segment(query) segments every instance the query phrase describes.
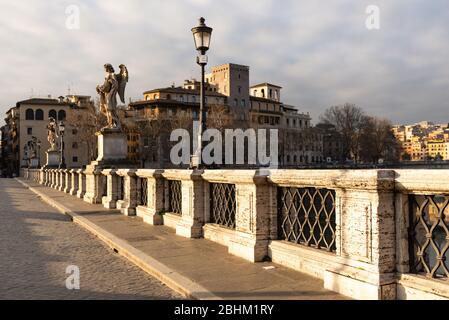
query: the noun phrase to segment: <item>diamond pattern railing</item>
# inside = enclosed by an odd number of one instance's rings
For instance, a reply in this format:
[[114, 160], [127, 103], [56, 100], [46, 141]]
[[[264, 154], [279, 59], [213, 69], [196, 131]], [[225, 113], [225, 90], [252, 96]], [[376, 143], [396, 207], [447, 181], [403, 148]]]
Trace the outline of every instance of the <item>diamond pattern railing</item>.
[[278, 237], [283, 240], [332, 252], [336, 251], [335, 236], [336, 225], [335, 210], [335, 191], [327, 189], [310, 188], [278, 187]]
[[119, 181], [118, 192], [117, 199], [120, 200], [124, 200], [125, 196], [125, 177], [119, 176], [118, 177], [118, 183]]
[[148, 179], [146, 178], [140, 178], [140, 194], [139, 205], [143, 206], [147, 206], [148, 204]]
[[231, 184], [211, 183], [210, 186], [211, 205], [210, 206], [211, 212], [210, 219], [211, 223], [214, 223], [228, 228], [235, 229], [236, 225], [236, 219], [235, 221], [236, 211], [236, 198], [235, 185]]
[[168, 183], [169, 188], [168, 189], [169, 212], [180, 215], [182, 214], [182, 196], [181, 185], [181, 181], [175, 180], [169, 180]]
[[430, 278], [448, 278], [449, 274], [449, 195], [411, 195], [409, 197], [410, 225], [409, 232], [410, 264], [411, 272], [424, 274]]

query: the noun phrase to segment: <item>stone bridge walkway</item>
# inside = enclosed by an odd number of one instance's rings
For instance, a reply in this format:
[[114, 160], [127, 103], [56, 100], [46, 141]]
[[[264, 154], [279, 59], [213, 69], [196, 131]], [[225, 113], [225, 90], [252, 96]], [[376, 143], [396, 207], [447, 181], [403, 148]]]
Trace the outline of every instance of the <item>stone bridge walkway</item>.
[[[125, 259], [117, 255], [90, 233], [71, 222], [70, 217], [62, 215], [59, 211], [39, 200], [37, 196], [14, 179], [0, 179], [0, 299], [166, 299], [183, 298], [181, 296]], [[80, 290], [67, 290], [66, 279], [71, 274], [66, 274], [66, 268], [70, 265], [77, 265], [80, 271]]]
[[[119, 253], [172, 288], [188, 297], [211, 299], [333, 299], [346, 299], [339, 294], [325, 290], [321, 280], [306, 275], [269, 262], [254, 264], [228, 254], [225, 247], [204, 239], [188, 239], [177, 236], [172, 229], [164, 226], [151, 226], [143, 223], [141, 218], [124, 216], [115, 210], [106, 210], [100, 205], [91, 205], [77, 198], [30, 181], [24, 181], [32, 190], [27, 189], [19, 181], [7, 180], [7, 182], [2, 181], [0, 187], [4, 195], [1, 200], [2, 204], [21, 206], [24, 213], [32, 219], [34, 214], [38, 220], [43, 205], [32, 191], [36, 192], [45, 201], [72, 216], [74, 221], [93, 233]], [[1, 225], [24, 224], [19, 218], [9, 220], [2, 218]], [[97, 270], [97, 277], [103, 272], [109, 272], [107, 263], [103, 263]], [[142, 285], [135, 278], [131, 282], [137, 286], [135, 294], [139, 295], [139, 289]], [[53, 215], [46, 221], [50, 225], [55, 220], [64, 219]], [[22, 199], [14, 200], [16, 192], [22, 194]], [[79, 250], [89, 250], [90, 245], [83, 245]], [[30, 238], [31, 244], [39, 240]], [[47, 205], [44, 210], [51, 210]], [[20, 201], [28, 202], [20, 205]], [[70, 241], [85, 241], [78, 239]], [[6, 227], [3, 233], [8, 232]]]

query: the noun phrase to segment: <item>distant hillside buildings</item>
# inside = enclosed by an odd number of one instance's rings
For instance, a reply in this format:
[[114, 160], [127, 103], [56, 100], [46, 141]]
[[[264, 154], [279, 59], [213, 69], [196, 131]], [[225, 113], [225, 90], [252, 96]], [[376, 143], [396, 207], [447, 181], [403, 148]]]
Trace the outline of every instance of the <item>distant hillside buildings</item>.
[[428, 121], [425, 121], [410, 125], [397, 125], [393, 127], [393, 131], [396, 138], [400, 144], [401, 150], [401, 161], [417, 161], [440, 160], [449, 160], [449, 128], [448, 124], [435, 124]]

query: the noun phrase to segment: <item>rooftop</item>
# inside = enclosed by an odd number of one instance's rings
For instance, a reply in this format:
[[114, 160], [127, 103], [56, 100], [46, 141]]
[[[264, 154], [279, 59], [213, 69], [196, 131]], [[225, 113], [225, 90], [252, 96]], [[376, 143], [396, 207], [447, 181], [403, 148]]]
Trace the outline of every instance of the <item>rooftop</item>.
[[264, 86], [268, 86], [275, 87], [281, 89], [282, 87], [280, 86], [265, 82], [266, 83], [262, 83], [255, 85], [254, 85], [249, 88], [252, 88]]
[[[162, 88], [154, 89], [147, 91], [146, 91], [142, 94], [147, 94], [159, 92], [171, 93], [186, 94], [194, 94], [199, 95], [200, 91], [199, 90], [191, 89], [187, 89], [180, 87], [165, 87], [167, 88]], [[208, 90], [210, 91], [206, 91], [206, 96], [207, 96], [227, 97], [226, 96], [220, 93], [212, 91]]]

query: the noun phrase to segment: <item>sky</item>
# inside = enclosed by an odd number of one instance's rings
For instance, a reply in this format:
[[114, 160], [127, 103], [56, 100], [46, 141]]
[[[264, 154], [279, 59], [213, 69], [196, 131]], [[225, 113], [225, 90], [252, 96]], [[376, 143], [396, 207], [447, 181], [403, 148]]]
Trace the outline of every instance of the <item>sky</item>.
[[[295, 106], [302, 112], [309, 112], [315, 124], [326, 108], [348, 102], [363, 108], [368, 114], [388, 118], [394, 123], [410, 123], [427, 120], [445, 124], [449, 121], [449, 2], [445, 0], [316, 0], [312, 1], [296, 0], [125, 0], [82, 0], [60, 1], [26, 0], [16, 1], [0, 0], [0, 57], [2, 72], [0, 80], [0, 113], [3, 114], [18, 101], [34, 96], [44, 97], [50, 94], [54, 97], [70, 93], [95, 96], [95, 86], [103, 81], [103, 64], [110, 63], [117, 67], [122, 63], [128, 66], [130, 78], [127, 88], [127, 99], [139, 100], [145, 90], [182, 84], [185, 79], [200, 76], [192, 36], [190, 29], [198, 24], [198, 17], [205, 16], [207, 25], [213, 27], [211, 47], [208, 53], [210, 66], [226, 63], [236, 63], [250, 66], [250, 83], [270, 82], [282, 86], [281, 97], [283, 102]], [[365, 11], [370, 4], [379, 7], [379, 29], [369, 30], [365, 23], [371, 14]], [[79, 9], [79, 28], [74, 27], [74, 15], [73, 6]]]

